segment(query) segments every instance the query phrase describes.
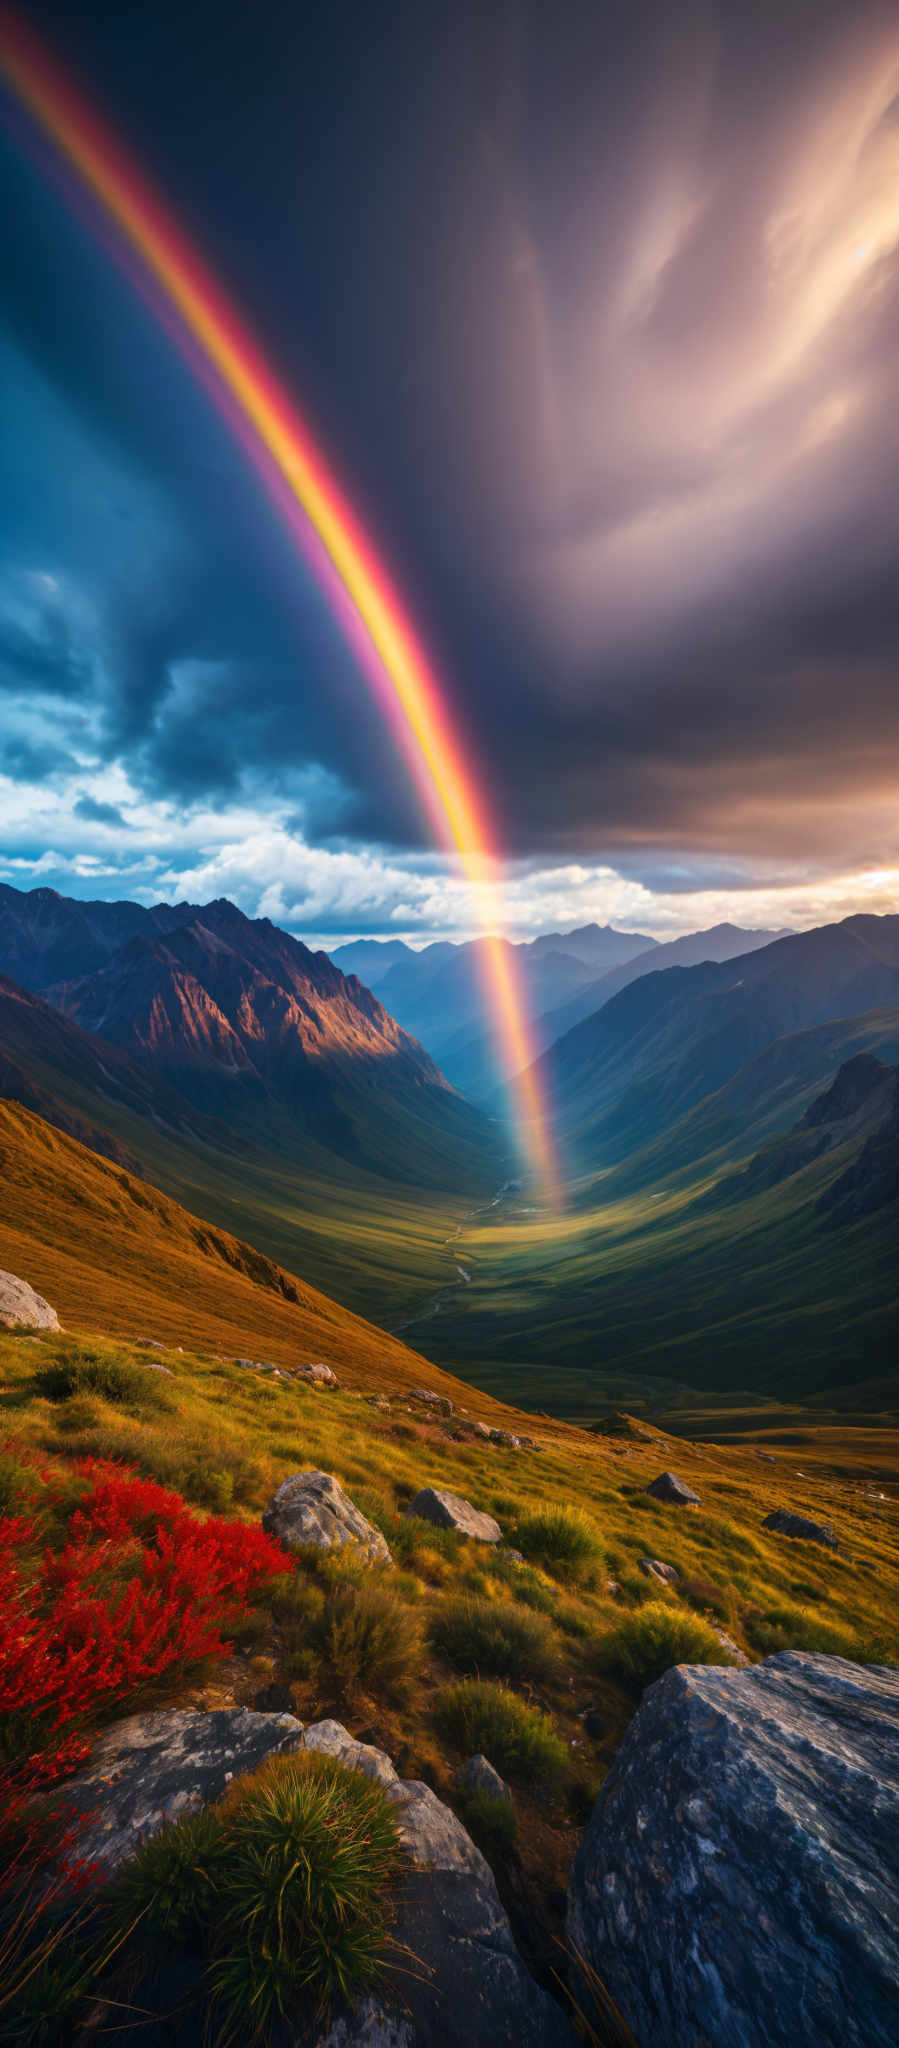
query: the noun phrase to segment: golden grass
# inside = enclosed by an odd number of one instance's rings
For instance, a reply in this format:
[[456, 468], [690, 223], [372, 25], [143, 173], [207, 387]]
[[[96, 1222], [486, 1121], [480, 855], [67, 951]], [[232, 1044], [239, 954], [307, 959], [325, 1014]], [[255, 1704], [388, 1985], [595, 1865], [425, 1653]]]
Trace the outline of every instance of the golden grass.
[[[776, 1440], [774, 1466], [754, 1455], [766, 1436], [723, 1445], [672, 1439], [642, 1420], [620, 1436], [603, 1436], [499, 1406], [229, 1238], [21, 1109], [0, 1104], [0, 1264], [29, 1279], [93, 1345], [109, 1339], [137, 1365], [140, 1337], [160, 1339], [172, 1348], [150, 1354], [170, 1375], [148, 1374], [166, 1403], [129, 1407], [93, 1392], [48, 1399], [46, 1367], [89, 1341], [75, 1336], [0, 1335], [0, 1435], [63, 1456], [92, 1451], [121, 1458], [183, 1492], [196, 1506], [255, 1518], [286, 1473], [306, 1467], [332, 1471], [396, 1547], [397, 1567], [382, 1582], [425, 1646], [406, 1693], [361, 1673], [350, 1709], [317, 1642], [317, 1621], [335, 1584], [353, 1585], [352, 1565], [302, 1561], [294, 1570], [291, 1596], [247, 1612], [231, 1658], [178, 1692], [178, 1703], [250, 1704], [271, 1681], [290, 1684], [297, 1713], [307, 1721], [334, 1712], [457, 1805], [456, 1756], [439, 1734], [434, 1701], [459, 1675], [441, 1648], [440, 1610], [463, 1601], [546, 1617], [546, 1652], [515, 1680], [517, 1692], [552, 1721], [569, 1760], [564, 1787], [550, 1798], [517, 1789], [516, 1876], [550, 1952], [561, 1930], [549, 1901], [563, 1887], [584, 1821], [633, 1708], [633, 1694], [614, 1670], [603, 1669], [602, 1644], [622, 1618], [650, 1598], [721, 1624], [751, 1657], [765, 1644], [841, 1645], [846, 1653], [899, 1662], [899, 1507], [894, 1484], [869, 1479], [896, 1453], [884, 1432], [840, 1453], [853, 1431], [813, 1428], [808, 1441]], [[573, 1508], [587, 1518], [606, 1559], [593, 1575], [576, 1579], [560, 1559], [515, 1564], [486, 1546], [459, 1542], [401, 1516], [424, 1485], [448, 1488], [496, 1516], [511, 1542], [517, 1525]], [[421, 1384], [446, 1392], [458, 1407], [537, 1437], [539, 1453], [498, 1448], [414, 1407], [407, 1390]], [[783, 1505], [835, 1525], [846, 1556], [774, 1535], [762, 1527], [766, 1513]], [[674, 1468], [700, 1496], [700, 1507], [682, 1510], [649, 1499], [645, 1487], [664, 1468]], [[318, 1390], [291, 1377], [290, 1366], [310, 1357], [331, 1361], [342, 1380], [339, 1392]], [[689, 1586], [665, 1594], [638, 1569], [642, 1556], [672, 1563]], [[273, 1359], [288, 1375], [278, 1379], [235, 1364], [238, 1356]], [[587, 1736], [582, 1716], [592, 1708], [606, 1724], [602, 1740]], [[391, 1396], [389, 1410], [374, 1409], [363, 1397], [375, 1387]]]

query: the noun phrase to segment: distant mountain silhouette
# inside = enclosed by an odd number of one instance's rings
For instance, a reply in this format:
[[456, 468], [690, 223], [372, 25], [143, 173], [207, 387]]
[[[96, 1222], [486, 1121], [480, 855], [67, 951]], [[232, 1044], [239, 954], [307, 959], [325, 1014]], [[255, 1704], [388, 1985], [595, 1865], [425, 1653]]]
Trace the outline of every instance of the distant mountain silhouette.
[[634, 981], [552, 1046], [539, 1063], [542, 1083], [550, 1089], [560, 1123], [587, 1160], [615, 1160], [647, 1141], [733, 1077], [777, 1039], [797, 1031], [899, 1002], [899, 918], [859, 915], [837, 924], [790, 936], [726, 962], [653, 971]]
[[547, 1046], [570, 1030], [574, 1025], [600, 1008], [625, 986], [649, 973], [663, 971], [669, 967], [698, 965], [706, 961], [724, 962], [767, 946], [779, 938], [792, 935], [784, 930], [744, 929], [729, 923], [722, 923], [705, 931], [690, 933], [652, 947], [608, 970], [595, 980], [588, 982], [572, 997], [540, 1018], [538, 1027], [542, 1048]]
[[331, 950], [330, 957], [345, 975], [355, 975], [368, 987], [375, 988], [391, 967], [413, 954], [413, 949], [401, 940], [362, 939], [345, 943]]
[[[483, 966], [484, 939], [463, 943], [439, 942], [401, 959], [378, 981], [379, 995], [392, 1014], [427, 1047], [453, 1084], [472, 1097], [485, 1097], [503, 1076], [490, 1018]], [[529, 942], [507, 943], [534, 1017], [602, 974], [654, 946], [644, 935], [589, 924], [567, 934], [548, 932]]]
[[[553, 942], [538, 939], [528, 951], [537, 969], [528, 976], [532, 1004], [531, 1039], [536, 1053], [544, 1050], [586, 1016], [593, 1014], [614, 994], [631, 981], [669, 965], [725, 959], [769, 943], [781, 933], [743, 931], [732, 925], [720, 925], [705, 933], [689, 934], [680, 939], [662, 944], [640, 942], [641, 949], [604, 970], [599, 977], [588, 973], [562, 1003], [559, 999], [564, 985], [572, 981], [569, 958], [565, 975], [555, 972], [552, 952], [541, 955], [541, 949]], [[470, 1021], [450, 1037], [442, 1036], [437, 1044], [429, 1034], [429, 1019], [425, 1018], [419, 1035], [439, 1059], [443, 1069], [457, 1087], [475, 1101], [486, 1100], [505, 1077], [500, 1070], [491, 1033], [482, 1026], [473, 1034]], [[612, 938], [632, 945], [637, 935], [610, 934]], [[608, 933], [594, 926], [584, 928], [604, 941]], [[576, 933], [558, 941], [566, 946], [582, 936]]]

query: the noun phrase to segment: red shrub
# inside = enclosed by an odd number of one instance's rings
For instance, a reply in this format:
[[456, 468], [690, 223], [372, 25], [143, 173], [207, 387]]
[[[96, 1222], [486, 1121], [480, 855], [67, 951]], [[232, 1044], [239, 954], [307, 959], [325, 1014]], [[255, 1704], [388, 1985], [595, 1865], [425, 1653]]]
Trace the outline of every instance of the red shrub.
[[88, 1489], [69, 1515], [64, 1548], [41, 1551], [36, 1519], [18, 1516], [0, 1526], [0, 1724], [11, 1716], [26, 1716], [43, 1753], [64, 1727], [133, 1697], [166, 1670], [226, 1650], [221, 1630], [254, 1583], [285, 1570], [284, 1552], [262, 1532], [213, 1518], [201, 1523], [177, 1496], [122, 1469], [82, 1466]]

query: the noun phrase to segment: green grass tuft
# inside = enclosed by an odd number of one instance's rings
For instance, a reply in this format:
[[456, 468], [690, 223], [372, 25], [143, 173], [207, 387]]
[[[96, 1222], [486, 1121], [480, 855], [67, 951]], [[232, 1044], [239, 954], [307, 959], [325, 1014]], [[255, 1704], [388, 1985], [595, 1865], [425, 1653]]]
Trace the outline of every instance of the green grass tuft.
[[205, 1956], [208, 1984], [221, 2020], [217, 2040], [258, 2041], [283, 2014], [324, 2009], [335, 1996], [352, 2000], [373, 1983], [382, 1968], [389, 1935], [390, 1891], [400, 1856], [395, 1818], [381, 1786], [327, 1758], [305, 1754], [275, 1760], [234, 1786], [220, 1806], [167, 1828], [138, 1850], [118, 1890], [119, 1923], [139, 1946], [143, 1931], [186, 1942]]
[[124, 1351], [114, 1345], [97, 1342], [89, 1345], [71, 1344], [40, 1368], [35, 1377], [36, 1391], [55, 1402], [63, 1402], [79, 1396], [93, 1396], [133, 1412], [168, 1409], [170, 1405], [158, 1373], [137, 1363]]
[[603, 1546], [596, 1526], [583, 1510], [564, 1505], [546, 1506], [520, 1515], [515, 1526], [513, 1542], [526, 1557], [535, 1558], [556, 1575], [585, 1578], [600, 1565], [603, 1557]]
[[501, 1774], [550, 1789], [557, 1787], [567, 1767], [567, 1753], [548, 1716], [502, 1685], [474, 1679], [466, 1679], [442, 1691], [435, 1706], [438, 1731], [467, 1755], [482, 1752]]
[[336, 1585], [327, 1593], [320, 1618], [314, 1625], [314, 1639], [342, 1697], [350, 1700], [362, 1692], [403, 1698], [421, 1665], [422, 1633], [416, 1617], [384, 1587], [366, 1583]]
[[599, 1641], [599, 1659], [601, 1666], [635, 1689], [641, 1690], [662, 1676], [672, 1666], [685, 1663], [725, 1664], [730, 1661], [710, 1625], [697, 1615], [688, 1614], [663, 1600], [655, 1600], [623, 1616], [617, 1626]]
[[432, 1645], [463, 1673], [499, 1675], [513, 1680], [544, 1677], [553, 1658], [549, 1625], [542, 1615], [488, 1599], [462, 1596], [445, 1600], [431, 1617], [428, 1632]]
[[518, 1832], [517, 1816], [512, 1802], [503, 1796], [481, 1790], [459, 1793], [459, 1805], [465, 1825], [477, 1845], [490, 1862], [508, 1859], [515, 1849]]

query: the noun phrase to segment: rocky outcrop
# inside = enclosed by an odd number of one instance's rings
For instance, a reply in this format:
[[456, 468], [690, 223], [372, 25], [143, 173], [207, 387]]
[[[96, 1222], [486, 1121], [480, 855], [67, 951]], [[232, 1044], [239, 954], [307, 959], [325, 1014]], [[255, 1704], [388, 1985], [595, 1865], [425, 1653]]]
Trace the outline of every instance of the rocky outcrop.
[[392, 1566], [393, 1560], [385, 1538], [358, 1510], [332, 1475], [316, 1471], [306, 1471], [289, 1475], [274, 1494], [262, 1516], [262, 1528], [292, 1550], [309, 1545], [326, 1550], [352, 1545], [370, 1562]]
[[463, 1792], [482, 1794], [511, 1801], [511, 1793], [509, 1787], [486, 1757], [481, 1752], [470, 1757], [457, 1773], [456, 1781]]
[[772, 1512], [765, 1518], [762, 1526], [789, 1537], [813, 1542], [835, 1550], [839, 1548], [838, 1539], [831, 1525], [823, 1525], [789, 1511], [781, 1509]]
[[[356, 1740], [336, 1721], [304, 1726], [292, 1716], [239, 1711], [215, 1713], [157, 1712], [134, 1717], [110, 1730], [97, 1747], [90, 1767], [64, 1790], [74, 1811], [89, 1817], [78, 1845], [111, 1877], [137, 1845], [165, 1823], [220, 1795], [232, 1778], [277, 1754], [304, 1749], [322, 1753], [376, 1780], [395, 1809], [404, 1867], [396, 1892], [392, 1950], [377, 1994], [323, 2023], [315, 2048], [518, 2048], [574, 2048], [572, 2033], [558, 2005], [535, 1984], [519, 1955], [489, 1867], [457, 1817], [424, 1782], [401, 1780], [386, 1753]], [[309, 2048], [310, 2032], [285, 2023], [277, 2028], [278, 2048]], [[139, 2033], [126, 2035], [129, 2043], [148, 2037], [144, 2018]], [[158, 2027], [150, 2026], [152, 2044], [162, 2039]]]
[[304, 1726], [291, 1714], [260, 1713], [241, 1708], [209, 1712], [158, 1711], [135, 1715], [109, 1729], [93, 1747], [89, 1768], [59, 1790], [59, 1797], [75, 1816], [85, 1816], [85, 1826], [77, 1834], [78, 1854], [86, 1861], [97, 1864], [105, 1877], [112, 1875], [140, 1844], [167, 1823], [219, 1798], [234, 1777], [253, 1770], [272, 1756], [299, 1748]]
[[741, 1671], [712, 1667], [676, 1667], [647, 1690], [600, 1795], [576, 1861], [569, 1896], [568, 1941], [600, 1975], [644, 2048], [821, 2048], [892, 2048], [899, 2014], [899, 1671], [788, 1651]]
[[645, 1489], [651, 1497], [667, 1503], [684, 1505], [689, 1504], [699, 1504], [700, 1497], [688, 1486], [670, 1471], [664, 1471]]
[[[385, 1995], [379, 1992], [378, 2006], [391, 2012], [395, 2000], [410, 2030], [402, 2048], [538, 2048], [574, 2048], [573, 2036], [558, 2005], [534, 1983], [519, 1956], [490, 1868], [459, 1820], [425, 1783], [400, 1780], [385, 1753], [357, 1744], [334, 1722], [306, 1729], [304, 1741], [378, 1777], [395, 1808], [407, 1867], [397, 1895], [397, 1918], [392, 1931], [401, 1952], [396, 1976], [388, 1969]], [[391, 2037], [370, 2033], [371, 2017], [364, 2009], [354, 2017], [344, 2038], [347, 2048], [373, 2048]]]
[[638, 1568], [645, 1575], [668, 1585], [673, 1584], [679, 1579], [679, 1573], [675, 1567], [656, 1559], [642, 1558], [638, 1560]]
[[9, 1272], [0, 1270], [0, 1327], [11, 1328], [19, 1327], [36, 1328], [58, 1331], [61, 1327], [57, 1314], [50, 1304], [26, 1282]]
[[466, 1500], [449, 1492], [428, 1487], [420, 1491], [409, 1505], [406, 1514], [426, 1520], [440, 1527], [456, 1530], [461, 1536], [492, 1544], [499, 1542], [502, 1533], [499, 1523], [491, 1516], [477, 1509]]
[[419, 1388], [409, 1390], [409, 1398], [429, 1407], [436, 1413], [446, 1417], [451, 1417], [454, 1412], [453, 1404], [450, 1399], [431, 1390]]
[[318, 1361], [299, 1365], [294, 1368], [294, 1376], [300, 1379], [323, 1386], [336, 1389], [339, 1385], [338, 1377], [330, 1366], [324, 1362]]

